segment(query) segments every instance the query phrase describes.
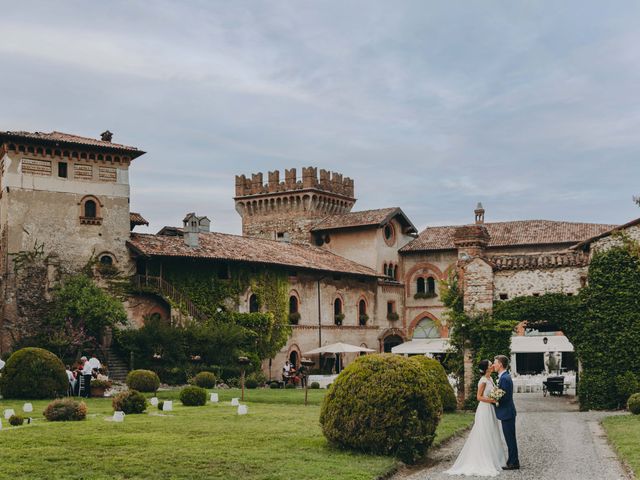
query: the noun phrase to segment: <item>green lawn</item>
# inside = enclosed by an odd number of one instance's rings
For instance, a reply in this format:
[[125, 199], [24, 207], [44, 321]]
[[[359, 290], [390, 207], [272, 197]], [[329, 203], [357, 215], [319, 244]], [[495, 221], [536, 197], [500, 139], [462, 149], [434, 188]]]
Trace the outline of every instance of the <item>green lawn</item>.
[[[396, 463], [392, 458], [345, 452], [329, 447], [321, 432], [318, 422], [320, 403], [326, 391], [309, 391], [310, 406], [303, 406], [304, 392], [300, 390], [249, 390], [244, 394], [250, 415], [236, 416], [236, 407], [230, 407], [228, 399], [240, 395], [238, 390], [219, 391], [221, 404], [201, 407], [183, 407], [177, 400], [173, 411], [164, 416], [151, 406], [147, 414], [126, 416], [124, 424], [104, 421], [112, 412], [110, 399], [88, 399], [89, 417], [86, 422], [49, 423], [40, 415], [47, 401], [34, 401], [33, 424], [11, 428], [5, 420], [0, 433], [0, 478], [21, 479], [230, 479], [374, 479], [395, 467]], [[451, 414], [444, 416], [439, 428], [436, 442], [440, 442], [468, 426], [473, 419], [471, 414]], [[24, 402], [0, 400], [0, 412], [7, 408], [13, 408], [19, 413]], [[160, 399], [176, 399], [177, 390], [158, 393]]]
[[640, 416], [636, 415], [624, 415], [622, 416], [613, 416], [605, 418], [602, 422], [610, 441], [620, 456], [632, 469], [636, 477], [640, 479]]

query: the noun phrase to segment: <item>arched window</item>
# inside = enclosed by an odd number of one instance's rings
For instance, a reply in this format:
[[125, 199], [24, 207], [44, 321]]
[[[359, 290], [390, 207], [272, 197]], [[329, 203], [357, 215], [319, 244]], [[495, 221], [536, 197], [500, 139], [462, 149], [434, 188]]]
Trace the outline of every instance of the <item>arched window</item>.
[[419, 277], [417, 280], [417, 294], [426, 293], [425, 286], [425, 280], [423, 277]]
[[361, 299], [358, 303], [359, 325], [362, 326], [366, 325], [367, 321], [368, 321], [369, 317], [367, 313], [367, 307], [365, 299]]
[[80, 209], [79, 215], [81, 224], [94, 225], [102, 225], [101, 211], [102, 205], [97, 197], [89, 195], [83, 198], [79, 203]]
[[388, 266], [386, 262], [385, 262], [383, 266], [384, 277], [385, 276], [389, 276], [388, 271]]
[[427, 278], [427, 291], [426, 293], [434, 294], [434, 296], [436, 292], [435, 289], [435, 279], [431, 276]]
[[289, 299], [289, 320], [291, 325], [297, 325], [300, 319], [299, 307], [299, 303], [298, 299], [295, 295], [291, 295]]
[[341, 325], [344, 318], [342, 301], [339, 297], [334, 300], [334, 321], [336, 325]]
[[249, 298], [249, 311], [250, 313], [254, 313], [259, 312], [260, 308], [257, 296], [255, 294], [251, 294]]
[[413, 333], [413, 339], [418, 339], [439, 338], [441, 337], [439, 328], [433, 320], [429, 318], [424, 318], [417, 324]]
[[87, 200], [84, 204], [84, 217], [89, 218], [96, 218], [97, 216], [97, 206], [95, 201], [93, 200]]

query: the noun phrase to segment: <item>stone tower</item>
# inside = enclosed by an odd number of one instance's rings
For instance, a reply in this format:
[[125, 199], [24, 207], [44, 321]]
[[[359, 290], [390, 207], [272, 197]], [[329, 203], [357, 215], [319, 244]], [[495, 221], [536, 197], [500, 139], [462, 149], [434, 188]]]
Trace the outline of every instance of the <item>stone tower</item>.
[[278, 170], [268, 173], [268, 183], [263, 183], [263, 173], [252, 174], [250, 179], [244, 175], [236, 176], [236, 186], [235, 207], [242, 218], [243, 235], [247, 236], [302, 243], [311, 243], [310, 228], [321, 219], [329, 215], [349, 213], [355, 202], [353, 180], [338, 173], [321, 170], [318, 178], [318, 169], [314, 167], [303, 168], [301, 181], [296, 178], [296, 168], [285, 170], [285, 182], [280, 182], [280, 174]]
[[[72, 271], [81, 269], [93, 258], [127, 273], [132, 265], [126, 245], [131, 227], [128, 172], [131, 161], [145, 153], [139, 149], [111, 142], [112, 132], [103, 132], [101, 140], [56, 132], [20, 132], [0, 131], [0, 296], [0, 354], [7, 345], [7, 339], [21, 336], [23, 322], [35, 316], [26, 306], [39, 303], [36, 292], [47, 292], [53, 283], [55, 270]], [[40, 271], [18, 268], [15, 259], [25, 257], [42, 260], [43, 275], [38, 276]], [[33, 298], [25, 298], [28, 292]]]

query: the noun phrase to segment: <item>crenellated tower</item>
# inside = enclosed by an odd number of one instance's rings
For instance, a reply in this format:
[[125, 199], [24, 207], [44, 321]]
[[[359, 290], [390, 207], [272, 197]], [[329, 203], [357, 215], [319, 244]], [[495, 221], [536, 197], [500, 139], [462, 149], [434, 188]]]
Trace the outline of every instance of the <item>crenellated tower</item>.
[[236, 193], [234, 198], [237, 212], [242, 216], [243, 235], [277, 240], [307, 243], [311, 243], [310, 229], [317, 221], [329, 215], [349, 213], [356, 201], [354, 194], [354, 180], [339, 173], [320, 170], [319, 175], [317, 167], [307, 167], [302, 169], [302, 178], [298, 180], [295, 167], [285, 171], [284, 181], [280, 182], [280, 171], [268, 172], [268, 182], [264, 184], [264, 177], [262, 173], [251, 174], [250, 179], [244, 175], [236, 176]]

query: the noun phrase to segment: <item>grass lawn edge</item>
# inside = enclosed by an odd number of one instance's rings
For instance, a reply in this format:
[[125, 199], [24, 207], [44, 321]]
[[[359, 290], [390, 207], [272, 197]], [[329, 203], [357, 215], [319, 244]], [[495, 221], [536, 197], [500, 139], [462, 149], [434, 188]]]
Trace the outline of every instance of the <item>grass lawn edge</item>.
[[616, 439], [612, 438], [611, 431], [608, 426], [608, 423], [613, 419], [623, 417], [634, 418], [630, 415], [624, 415], [620, 416], [616, 415], [614, 416], [608, 416], [600, 420], [599, 424], [606, 436], [607, 443], [611, 449], [615, 454], [617, 459], [622, 466], [624, 471], [626, 472], [630, 479], [634, 479], [638, 478], [633, 467], [621, 450], [616, 442]]

